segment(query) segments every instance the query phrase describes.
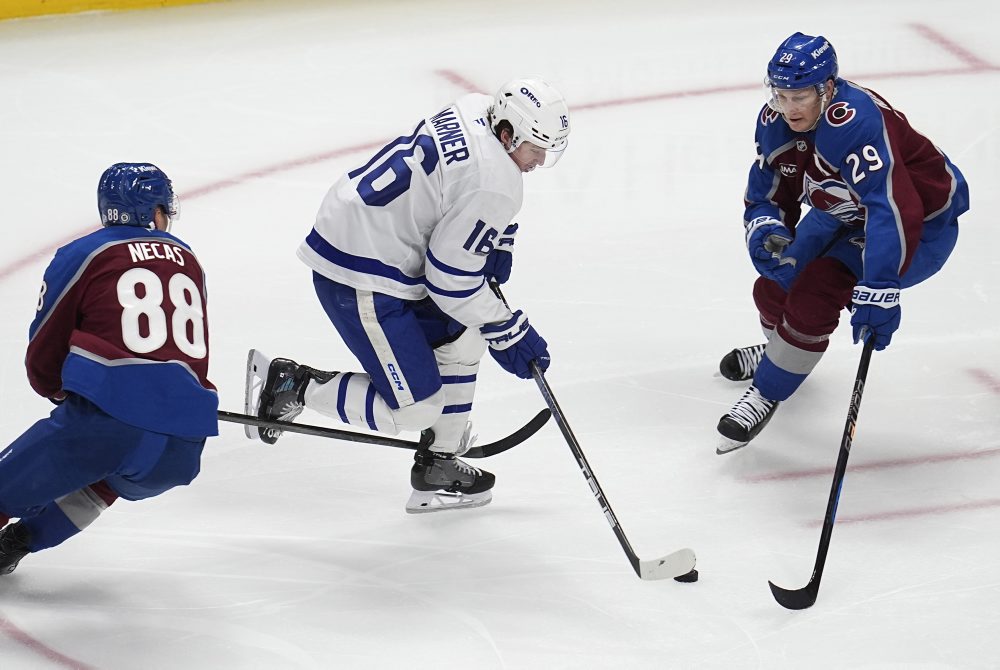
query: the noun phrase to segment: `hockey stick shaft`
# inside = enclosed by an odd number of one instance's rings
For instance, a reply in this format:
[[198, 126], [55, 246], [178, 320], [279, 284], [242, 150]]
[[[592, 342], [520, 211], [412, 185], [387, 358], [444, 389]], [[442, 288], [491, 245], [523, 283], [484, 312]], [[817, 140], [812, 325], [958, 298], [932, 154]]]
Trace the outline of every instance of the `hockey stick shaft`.
[[[217, 418], [221, 421], [266, 428], [276, 428], [284, 431], [361, 443], [415, 450], [421, 446], [419, 442], [310, 425], [277, 420], [267, 420], [243, 414], [219, 410]], [[549, 419], [551, 412], [545, 409], [536, 414], [529, 422], [513, 433], [492, 443], [470, 448], [463, 456], [469, 458], [482, 458], [492, 456], [514, 447], [526, 440], [539, 430]]]
[[794, 590], [784, 589], [769, 581], [772, 593], [778, 603], [789, 609], [805, 609], [813, 605], [816, 601], [832, 536], [838, 506], [854, 436], [874, 343], [872, 336], [865, 342], [860, 360], [834, 475], [813, 571], [811, 578], [805, 587]]
[[640, 561], [620, 525], [583, 451], [539, 366], [533, 360], [530, 364], [532, 375], [556, 422], [576, 460], [593, 494], [634, 570], [639, 577], [643, 576], [640, 567]]
[[[609, 502], [546, 379], [542, 370], [534, 360], [529, 365], [531, 373], [543, 397], [577, 462], [592, 492], [635, 572], [640, 579], [652, 579], [675, 578], [693, 571], [695, 566], [695, 554], [689, 549], [683, 549], [662, 558], [650, 561], [640, 560], [627, 538]], [[498, 284], [490, 281], [490, 287], [509, 309], [509, 305]]]

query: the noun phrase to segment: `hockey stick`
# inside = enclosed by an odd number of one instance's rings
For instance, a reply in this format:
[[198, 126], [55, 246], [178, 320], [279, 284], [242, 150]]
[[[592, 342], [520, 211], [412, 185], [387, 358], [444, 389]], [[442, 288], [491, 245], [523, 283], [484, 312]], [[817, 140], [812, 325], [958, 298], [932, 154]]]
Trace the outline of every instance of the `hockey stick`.
[[771, 591], [776, 601], [782, 606], [788, 609], [799, 610], [811, 607], [816, 601], [830, 543], [841, 491], [855, 431], [861, 401], [873, 348], [873, 338], [869, 338], [864, 345], [860, 361], [833, 480], [813, 572], [807, 585], [799, 589], [790, 590], [780, 587], [769, 581]]
[[[635, 553], [591, 468], [542, 371], [535, 361], [531, 361], [530, 366], [532, 375], [537, 385], [593, 493], [635, 572], [640, 579], [651, 580], [674, 578], [680, 581], [696, 581], [698, 577], [695, 567], [696, 557], [691, 549], [682, 549], [658, 559], [642, 560]], [[490, 286], [500, 299], [507, 303], [498, 285], [491, 281]]]
[[[419, 442], [310, 425], [277, 420], [267, 420], [243, 414], [219, 410], [218, 419], [222, 421], [266, 428], [278, 428], [284, 431], [361, 443], [415, 450], [420, 446]], [[543, 409], [526, 424], [513, 433], [494, 442], [473, 447], [463, 454], [463, 458], [485, 458], [504, 452], [520, 444], [536, 433], [548, 420], [551, 415], [550, 409]]]

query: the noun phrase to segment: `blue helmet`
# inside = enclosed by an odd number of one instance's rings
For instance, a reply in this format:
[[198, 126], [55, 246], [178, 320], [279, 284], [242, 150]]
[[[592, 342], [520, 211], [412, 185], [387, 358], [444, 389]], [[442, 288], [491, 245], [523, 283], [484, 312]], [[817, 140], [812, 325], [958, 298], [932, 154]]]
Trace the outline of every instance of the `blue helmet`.
[[828, 79], [837, 79], [839, 69], [835, 49], [824, 36], [811, 36], [797, 32], [785, 40], [779, 47], [769, 62], [767, 68], [767, 86], [779, 89], [796, 89], [814, 86], [821, 87]]
[[173, 190], [171, 181], [163, 171], [149, 163], [116, 163], [104, 171], [99, 181], [97, 192], [99, 210], [103, 226], [120, 225], [129, 225], [151, 229], [155, 228], [154, 214], [157, 208], [162, 208], [169, 221], [178, 214], [178, 202]]

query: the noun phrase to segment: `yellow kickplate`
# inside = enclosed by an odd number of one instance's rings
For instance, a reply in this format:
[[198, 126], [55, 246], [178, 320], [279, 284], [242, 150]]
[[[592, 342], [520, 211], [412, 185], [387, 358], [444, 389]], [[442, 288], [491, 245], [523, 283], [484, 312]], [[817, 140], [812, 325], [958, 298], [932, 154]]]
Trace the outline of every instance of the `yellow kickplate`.
[[113, 11], [198, 4], [213, 1], [211, 0], [1, 0], [0, 5], [0, 20], [6, 19], [53, 14], [61, 14], [94, 11]]

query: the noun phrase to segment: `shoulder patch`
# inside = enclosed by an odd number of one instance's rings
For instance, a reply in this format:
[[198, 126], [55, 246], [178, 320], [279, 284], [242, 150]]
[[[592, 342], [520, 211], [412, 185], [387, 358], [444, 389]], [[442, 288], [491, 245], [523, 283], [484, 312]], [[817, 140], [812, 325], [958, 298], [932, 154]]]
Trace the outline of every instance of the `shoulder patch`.
[[825, 112], [825, 116], [828, 124], [834, 127], [843, 126], [852, 120], [856, 115], [856, 110], [850, 106], [849, 102], [841, 101], [833, 104], [828, 107]]
[[761, 111], [760, 120], [761, 125], [766, 126], [780, 118], [780, 113], [773, 110], [769, 106], [765, 105]]

